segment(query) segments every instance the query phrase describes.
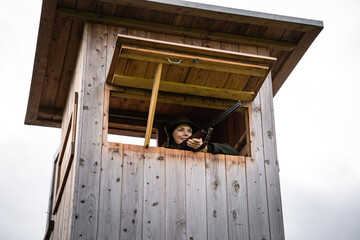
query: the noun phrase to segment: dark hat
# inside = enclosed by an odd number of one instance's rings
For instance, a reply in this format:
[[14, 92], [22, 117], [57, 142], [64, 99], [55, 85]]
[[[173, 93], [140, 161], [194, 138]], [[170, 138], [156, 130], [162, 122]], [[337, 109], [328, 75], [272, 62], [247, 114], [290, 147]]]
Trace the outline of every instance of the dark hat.
[[191, 127], [193, 132], [195, 132], [199, 129], [198, 125], [197, 125], [189, 120], [189, 119], [184, 116], [180, 116], [175, 119], [172, 120], [169, 124], [165, 126], [165, 130], [168, 135], [171, 136], [175, 128], [181, 124], [187, 124]]

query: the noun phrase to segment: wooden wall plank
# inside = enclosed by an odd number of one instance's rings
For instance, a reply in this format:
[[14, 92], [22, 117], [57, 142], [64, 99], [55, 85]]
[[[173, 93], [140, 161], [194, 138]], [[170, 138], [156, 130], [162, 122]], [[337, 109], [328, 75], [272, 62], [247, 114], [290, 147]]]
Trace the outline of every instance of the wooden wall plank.
[[269, 73], [261, 90], [259, 93], [261, 101], [262, 121], [263, 132], [264, 150], [264, 154], [266, 178], [267, 190], [267, 195], [269, 210], [269, 215], [271, 239], [285, 239], [283, 222], [281, 198], [280, 188], [279, 171], [279, 165], [277, 155], [274, 117], [273, 100], [272, 86], [271, 73]]
[[228, 224], [226, 193], [226, 183], [225, 160], [225, 155], [206, 154], [206, 183], [207, 217], [207, 239], [228, 239]]
[[[75, 178], [76, 174], [75, 165], [70, 168], [70, 171], [63, 195], [62, 199], [60, 203], [59, 209], [55, 216], [54, 228], [53, 235], [53, 239], [62, 239], [62, 235], [64, 239], [70, 239], [71, 237], [73, 226], [75, 219], [75, 210], [74, 199], [75, 195], [74, 191], [76, 183], [77, 182]], [[80, 88], [80, 84], [82, 80], [83, 73], [84, 57], [84, 49], [87, 41], [82, 41], [81, 46], [77, 55], [77, 59], [75, 62], [74, 74], [71, 80], [69, 80], [70, 84], [69, 92], [67, 97], [66, 102], [63, 113], [62, 130], [62, 134], [61, 138], [63, 143], [65, 137], [69, 137], [67, 131], [67, 127], [73, 115], [74, 109], [75, 96], [74, 92], [78, 92]], [[64, 224], [68, 226], [66, 228], [67, 230], [66, 234], [63, 232]], [[67, 214], [64, 210], [64, 204], [68, 204], [67, 210]], [[78, 141], [75, 141], [75, 148], [78, 149]], [[64, 162], [63, 165], [67, 165]], [[77, 151], [74, 152], [77, 154]]]
[[228, 155], [226, 158], [226, 177], [227, 199], [228, 227], [229, 225], [229, 239], [249, 240], [249, 219], [247, 205], [248, 207], [247, 196], [246, 167], [245, 157], [232, 156]]
[[74, 168], [72, 167], [69, 174], [66, 187], [64, 192], [63, 201], [65, 205], [64, 210], [63, 229], [62, 231], [63, 239], [68, 239], [70, 238], [72, 222], [68, 220], [71, 219], [73, 215], [73, 207], [72, 203], [74, 192], [73, 190], [74, 186]]
[[143, 239], [156, 239], [158, 240], [165, 239], [165, 193], [164, 191], [165, 187], [165, 163], [164, 148], [150, 148], [145, 150], [144, 171], [144, 191], [143, 214]]
[[102, 139], [103, 106], [104, 96], [104, 85], [106, 76], [105, 69], [106, 54], [107, 32], [107, 26], [87, 23], [85, 26], [84, 34], [86, 39], [86, 55], [83, 73], [82, 92], [80, 99], [79, 124], [79, 132], [78, 155], [76, 158], [77, 179], [76, 188], [75, 211], [75, 215], [74, 229], [72, 238], [77, 238], [81, 237], [91, 239], [95, 239], [97, 235], [100, 174], [100, 167]]
[[52, 239], [70, 239], [71, 230], [73, 213], [73, 204], [72, 206], [73, 201], [72, 200], [74, 196], [74, 178], [75, 174], [74, 172], [74, 168], [71, 168], [70, 171], [65, 187], [63, 194], [62, 199], [59, 205], [58, 210], [55, 215], [54, 222], [54, 227], [52, 235]]
[[[110, 65], [112, 60], [116, 45], [116, 41], [118, 37], [118, 34], [127, 34], [127, 28], [120, 27], [108, 26], [107, 51], [106, 70], [105, 69], [106, 75], [109, 71]], [[126, 60], [124, 65], [122, 62], [116, 65], [119, 69], [115, 70], [123, 73], [124, 73], [126, 65]]]
[[143, 192], [144, 188], [143, 184], [144, 180], [144, 163], [145, 155], [139, 146], [129, 145], [124, 145], [123, 182], [121, 204], [122, 202], [121, 211], [121, 216], [120, 239], [142, 239], [143, 235], [143, 198], [144, 194]]
[[98, 232], [97, 239], [120, 239], [120, 227], [121, 199], [123, 178], [122, 174], [123, 164], [123, 145], [117, 143], [103, 145], [102, 152], [101, 177], [100, 190], [99, 217]]
[[166, 149], [165, 153], [166, 157], [166, 189], [165, 187], [166, 197], [166, 239], [186, 239], [186, 213], [185, 198], [186, 194], [185, 181], [186, 174], [185, 166], [186, 162], [185, 156], [185, 152], [171, 149]]
[[205, 158], [204, 153], [193, 153], [188, 151], [184, 154], [186, 154], [186, 219], [187, 239], [207, 239], [207, 220], [206, 207], [206, 193], [205, 170]]
[[249, 125], [251, 149], [251, 158], [246, 163], [247, 186], [248, 192], [249, 225], [250, 235], [250, 239], [270, 239], [269, 221], [266, 190], [266, 185], [264, 165], [264, 156], [263, 154], [264, 150], [262, 135], [262, 121], [260, 99], [259, 94], [249, 107]]

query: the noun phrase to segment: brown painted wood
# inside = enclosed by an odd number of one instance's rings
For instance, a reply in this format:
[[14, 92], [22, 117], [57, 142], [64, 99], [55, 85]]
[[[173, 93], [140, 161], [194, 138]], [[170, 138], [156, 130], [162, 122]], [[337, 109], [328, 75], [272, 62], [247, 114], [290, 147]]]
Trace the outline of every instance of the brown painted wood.
[[255, 37], [251, 37], [243, 35], [235, 35], [218, 31], [217, 32], [204, 30], [205, 29], [197, 29], [195, 32], [191, 27], [175, 26], [169, 25], [169, 22], [165, 24], [155, 23], [131, 19], [130, 17], [125, 14], [120, 14], [125, 17], [118, 17], [109, 15], [99, 14], [83, 11], [62, 8], [58, 8], [57, 11], [61, 16], [78, 20], [124, 27], [128, 27], [143, 30], [147, 30], [177, 35], [185, 35], [189, 37], [201, 38], [205, 37], [217, 41], [222, 41], [225, 39], [229, 42], [235, 42], [233, 43], [252, 45], [264, 47], [267, 47], [289, 51], [293, 50], [296, 46], [295, 44], [282, 41], [264, 39]]

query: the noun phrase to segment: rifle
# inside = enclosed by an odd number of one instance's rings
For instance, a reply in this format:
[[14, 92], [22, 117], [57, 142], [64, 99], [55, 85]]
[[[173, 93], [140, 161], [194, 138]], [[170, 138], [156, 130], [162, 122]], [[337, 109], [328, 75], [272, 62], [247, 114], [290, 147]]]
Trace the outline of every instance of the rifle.
[[[242, 107], [242, 103], [243, 102], [239, 101], [236, 103], [209, 123], [204, 127], [193, 134], [188, 138], [181, 143], [180, 145], [180, 149], [186, 150], [190, 149], [194, 151], [199, 151], [206, 147], [211, 137], [212, 132], [214, 127], [234, 112], [239, 108]], [[193, 138], [203, 138], [203, 144], [197, 149], [191, 149], [191, 148], [187, 146], [187, 141]]]

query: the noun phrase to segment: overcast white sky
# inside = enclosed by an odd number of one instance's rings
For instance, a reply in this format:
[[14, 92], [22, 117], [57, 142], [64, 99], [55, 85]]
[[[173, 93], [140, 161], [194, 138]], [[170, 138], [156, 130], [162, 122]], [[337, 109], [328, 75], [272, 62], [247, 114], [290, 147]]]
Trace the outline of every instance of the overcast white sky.
[[[286, 239], [295, 240], [348, 240], [359, 239], [360, 233], [360, 96], [360, 1], [356, 0], [311, 0], [296, 1], [282, 0], [255, 0], [243, 2], [232, 0], [213, 1], [209, 0], [198, 2], [269, 13], [318, 20], [322, 20], [325, 27], [275, 97], [274, 102], [278, 153], [281, 171], [280, 175]], [[44, 235], [53, 156], [59, 144], [60, 133], [58, 129], [30, 126], [23, 125], [28, 100], [41, 8], [41, 0], [25, 1], [26, 0], [12, 1], [0, 0], [0, 74], [1, 78], [0, 95], [0, 239], [41, 239]]]

